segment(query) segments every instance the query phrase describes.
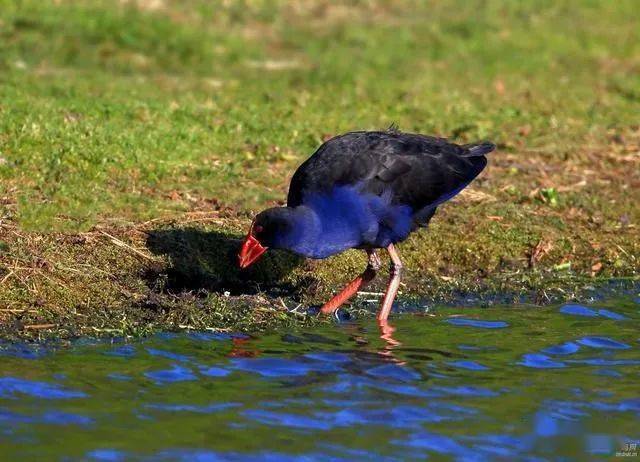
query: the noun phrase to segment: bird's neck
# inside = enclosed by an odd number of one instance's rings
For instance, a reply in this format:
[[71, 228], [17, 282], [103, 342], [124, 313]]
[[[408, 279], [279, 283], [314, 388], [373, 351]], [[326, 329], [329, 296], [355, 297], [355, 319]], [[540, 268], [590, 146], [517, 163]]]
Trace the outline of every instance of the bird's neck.
[[[289, 231], [277, 239], [277, 247], [287, 249], [302, 255], [314, 258], [323, 258], [363, 244], [388, 245], [397, 229], [405, 238], [410, 229], [410, 209], [401, 207], [395, 207], [390, 204], [390, 198], [385, 196], [381, 197], [370, 194], [364, 194], [354, 187], [336, 187], [329, 193], [306, 196], [303, 205], [290, 209], [289, 217], [290, 223]], [[384, 230], [379, 226], [385, 222]]]
[[354, 244], [347, 234], [342, 236], [337, 233], [330, 232], [332, 226], [337, 224], [330, 216], [322, 211], [306, 205], [302, 205], [294, 208], [289, 208], [289, 218], [290, 225], [287, 232], [278, 236], [275, 242], [275, 247], [289, 250], [304, 256], [314, 258], [324, 258], [347, 249]]

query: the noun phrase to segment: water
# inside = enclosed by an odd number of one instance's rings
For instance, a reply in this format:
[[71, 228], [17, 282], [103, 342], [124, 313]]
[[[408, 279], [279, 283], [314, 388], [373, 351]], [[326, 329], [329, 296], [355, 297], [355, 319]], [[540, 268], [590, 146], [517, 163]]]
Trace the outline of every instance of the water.
[[289, 461], [378, 460], [588, 460], [614, 456], [640, 442], [640, 300], [603, 300], [596, 306], [567, 305], [552, 307], [441, 308], [435, 316], [403, 315], [382, 326], [370, 319], [310, 330], [271, 334], [259, 338], [215, 333], [165, 334], [132, 344], [78, 343], [69, 348], [0, 344], [0, 450], [4, 460], [87, 460], [91, 461], [152, 460], [218, 461], [255, 460]]

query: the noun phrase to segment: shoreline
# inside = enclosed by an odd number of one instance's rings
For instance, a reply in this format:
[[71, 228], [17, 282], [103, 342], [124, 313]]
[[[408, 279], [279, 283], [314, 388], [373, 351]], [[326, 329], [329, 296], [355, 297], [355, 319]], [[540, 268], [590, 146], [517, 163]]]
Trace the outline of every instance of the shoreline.
[[[317, 324], [326, 320], [307, 315], [302, 307], [320, 304], [365, 267], [362, 252], [353, 251], [322, 261], [307, 260], [282, 252], [270, 252], [250, 271], [241, 271], [236, 268], [234, 256], [248, 218], [210, 213], [206, 220], [167, 220], [114, 229], [97, 228], [86, 233], [27, 233], [3, 227], [0, 265], [0, 340], [64, 340], [79, 337], [143, 337], [159, 331], [204, 330], [255, 333], [274, 329]], [[609, 264], [596, 276], [588, 271], [573, 270], [554, 258], [543, 259], [535, 265], [524, 264], [517, 268], [500, 266], [482, 273], [470, 271], [464, 259], [449, 264], [446, 275], [438, 274], [438, 265], [429, 266], [429, 255], [439, 251], [419, 246], [423, 233], [398, 246], [408, 264], [397, 305], [402, 312], [407, 305], [419, 307], [457, 303], [477, 305], [528, 303], [536, 306], [578, 299], [593, 292], [593, 288], [614, 287], [613, 291], [632, 290], [639, 284], [638, 267]], [[375, 304], [362, 301], [373, 297], [358, 297], [348, 310], [359, 316], [373, 315]], [[385, 267], [380, 277], [363, 291], [371, 293], [379, 292], [386, 281]]]

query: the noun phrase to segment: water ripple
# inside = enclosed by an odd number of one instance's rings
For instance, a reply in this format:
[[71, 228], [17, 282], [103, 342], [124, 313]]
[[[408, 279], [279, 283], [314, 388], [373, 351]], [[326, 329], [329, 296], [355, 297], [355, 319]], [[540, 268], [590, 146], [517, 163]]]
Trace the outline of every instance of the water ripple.
[[594, 309], [586, 307], [581, 305], [575, 304], [566, 304], [560, 308], [560, 312], [564, 314], [587, 317], [601, 317], [610, 319], [615, 320], [628, 320], [628, 317], [616, 312], [606, 309]]
[[241, 406], [241, 403], [213, 403], [215, 404], [203, 405], [173, 404], [149, 404], [145, 405], [145, 408], [150, 409], [171, 412], [188, 412], [209, 414]]
[[459, 326], [465, 326], [481, 328], [488, 329], [495, 329], [504, 328], [508, 327], [508, 323], [501, 321], [490, 321], [473, 319], [463, 318], [456, 317], [447, 319], [446, 322], [452, 325]]
[[459, 360], [446, 363], [447, 365], [461, 369], [476, 371], [484, 371], [489, 369], [488, 367], [475, 361], [467, 360]]
[[366, 373], [371, 376], [382, 378], [389, 378], [404, 382], [409, 382], [421, 379], [421, 375], [417, 372], [408, 367], [395, 364], [385, 364], [367, 370]]
[[640, 362], [638, 343], [638, 307], [629, 300], [613, 304], [600, 299], [614, 310], [571, 304], [551, 310], [490, 307], [465, 311], [465, 318], [446, 316], [460, 311], [460, 307], [442, 308], [440, 323], [429, 317], [395, 316], [383, 326], [367, 319], [339, 325], [329, 324], [250, 337], [209, 332], [159, 335], [127, 345], [84, 341], [70, 347], [47, 348], [42, 356], [30, 347], [0, 345], [5, 377], [0, 379], [0, 440], [6, 460], [22, 460], [27, 453], [34, 460], [153, 461], [333, 461], [370, 460], [396, 461], [434, 459], [482, 461], [505, 460], [587, 460], [595, 457], [610, 458], [636, 433], [640, 411], [637, 384]]
[[293, 360], [278, 358], [239, 358], [232, 360], [232, 367], [241, 371], [256, 373], [264, 377], [302, 376], [308, 374], [313, 368], [308, 364]]
[[603, 349], [628, 349], [632, 347], [627, 344], [605, 337], [593, 336], [588, 336], [577, 340], [576, 342], [582, 345], [594, 348]]
[[547, 354], [554, 355], [568, 355], [576, 353], [580, 350], [580, 346], [573, 342], [567, 342], [562, 344], [549, 347], [542, 350], [542, 352]]
[[562, 362], [554, 360], [548, 356], [543, 354], [533, 353], [523, 355], [522, 359], [517, 364], [532, 368], [543, 369], [549, 369], [562, 368], [566, 367], [566, 364]]
[[26, 395], [38, 398], [47, 399], [59, 399], [82, 398], [88, 396], [81, 391], [69, 390], [58, 385], [45, 382], [41, 382], [11, 377], [0, 377], [0, 398], [17, 398], [17, 395]]
[[197, 378], [194, 374], [191, 369], [186, 367], [175, 364], [172, 369], [168, 369], [146, 372], [145, 377], [152, 379], [158, 384], [197, 380]]
[[564, 314], [568, 314], [572, 315], [588, 317], [597, 317], [598, 313], [594, 310], [584, 306], [575, 304], [566, 304], [560, 308], [560, 312]]
[[40, 424], [61, 425], [75, 425], [86, 426], [93, 423], [94, 419], [86, 416], [54, 410], [47, 411], [43, 413], [34, 416], [16, 413], [0, 408], [0, 424], [7, 423], [12, 425], [17, 424], [22, 424], [27, 423], [32, 424], [36, 423]]

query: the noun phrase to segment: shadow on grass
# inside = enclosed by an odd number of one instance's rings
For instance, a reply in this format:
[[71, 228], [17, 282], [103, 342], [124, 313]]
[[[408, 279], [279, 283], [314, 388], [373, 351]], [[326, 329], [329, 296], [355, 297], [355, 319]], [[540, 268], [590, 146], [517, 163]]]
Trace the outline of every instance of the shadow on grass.
[[170, 266], [149, 271], [146, 278], [150, 286], [155, 290], [177, 294], [185, 292], [201, 291], [222, 293], [227, 291], [233, 295], [254, 294], [262, 292], [275, 296], [296, 294], [302, 285], [308, 287], [308, 281], [296, 280], [292, 277], [288, 278], [293, 269], [301, 265], [305, 259], [284, 252], [270, 251], [264, 254], [262, 258], [248, 269], [240, 270], [237, 265], [237, 255], [241, 242], [241, 236], [217, 231], [206, 231], [195, 228], [165, 228], [149, 232], [147, 246], [153, 254], [170, 256]]

